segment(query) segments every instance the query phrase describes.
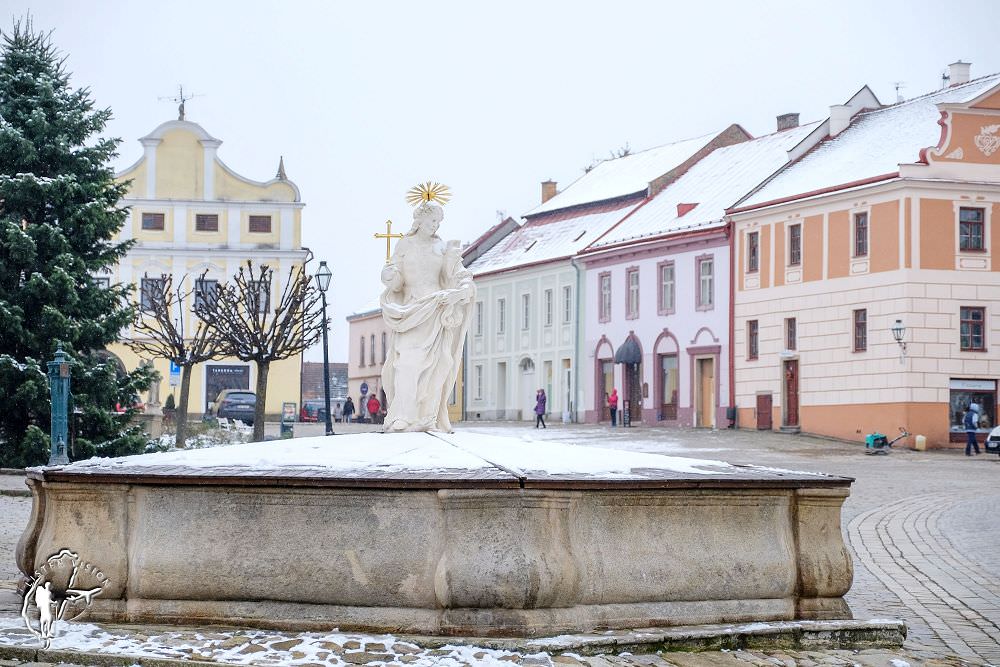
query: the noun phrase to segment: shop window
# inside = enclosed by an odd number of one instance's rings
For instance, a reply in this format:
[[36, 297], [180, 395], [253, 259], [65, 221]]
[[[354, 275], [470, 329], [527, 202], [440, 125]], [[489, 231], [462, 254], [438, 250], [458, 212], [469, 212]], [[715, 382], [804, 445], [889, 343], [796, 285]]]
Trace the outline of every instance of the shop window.
[[978, 429], [979, 433], [989, 433], [996, 424], [996, 416], [995, 411], [997, 403], [996, 380], [953, 379], [949, 380], [950, 398], [949, 409], [950, 431], [959, 435], [964, 442], [964, 429], [963, 418], [970, 405], [975, 404], [978, 409], [979, 418]]

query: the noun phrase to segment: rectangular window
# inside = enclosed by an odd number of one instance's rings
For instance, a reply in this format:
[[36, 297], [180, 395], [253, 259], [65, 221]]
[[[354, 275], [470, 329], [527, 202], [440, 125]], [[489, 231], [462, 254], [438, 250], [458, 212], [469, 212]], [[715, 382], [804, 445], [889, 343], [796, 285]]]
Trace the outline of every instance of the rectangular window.
[[271, 233], [271, 215], [249, 215], [249, 232], [254, 233]]
[[699, 280], [698, 293], [697, 292], [698, 301], [697, 305], [699, 309], [704, 310], [713, 308], [714, 292], [714, 264], [712, 258], [698, 258], [697, 263]]
[[154, 230], [161, 231], [165, 229], [165, 215], [162, 213], [142, 213], [141, 224], [143, 230]]
[[483, 398], [483, 365], [475, 365], [475, 398], [479, 400]]
[[522, 294], [522, 330], [528, 330], [530, 327], [530, 295], [526, 294]]
[[748, 252], [747, 271], [752, 273], [759, 271], [759, 232], [748, 232]]
[[962, 351], [985, 351], [985, 337], [984, 333], [985, 315], [985, 307], [960, 307], [960, 346]]
[[381, 337], [382, 363], [385, 364], [387, 357], [387, 333], [382, 331]]
[[863, 257], [868, 255], [869, 240], [868, 233], [868, 213], [857, 213], [854, 217], [854, 257]]
[[787, 350], [797, 350], [797, 333], [796, 329], [797, 325], [795, 318], [785, 318], [785, 341]]
[[219, 228], [217, 214], [197, 214], [195, 222], [196, 222], [195, 229], [202, 232], [217, 232]]
[[603, 273], [599, 275], [600, 289], [599, 316], [600, 322], [605, 322], [610, 321], [611, 301], [611, 277], [610, 273]]
[[497, 334], [505, 334], [505, 298], [501, 298], [497, 300]]
[[166, 281], [162, 278], [144, 278], [141, 280], [140, 301], [140, 306], [143, 311], [152, 311], [155, 305], [164, 302], [165, 298], [164, 290]]
[[626, 271], [628, 293], [626, 318], [637, 318], [639, 315], [639, 272], [638, 268], [630, 269]]
[[801, 264], [801, 232], [802, 228], [801, 224], [797, 224], [789, 226], [789, 265], [793, 266], [797, 266]]
[[203, 308], [212, 308], [218, 296], [219, 284], [218, 280], [206, 279], [198, 279], [195, 283], [195, 308], [196, 312]]
[[867, 348], [867, 314], [866, 309], [853, 310], [853, 348], [855, 352], [865, 351]]
[[747, 320], [747, 356], [748, 360], [754, 360], [758, 359], [759, 351], [759, 327], [758, 320]]
[[483, 305], [482, 301], [477, 301], [475, 307], [475, 320], [474, 335], [481, 336], [483, 332]]
[[359, 366], [365, 366], [365, 340], [364, 336], [360, 336], [360, 351]]
[[572, 288], [569, 286], [563, 286], [563, 323], [566, 324], [570, 323], [572, 312]]
[[93, 285], [101, 289], [109, 289], [111, 284], [111, 278], [104, 276], [94, 277], [93, 276], [92, 281]]
[[959, 214], [959, 244], [960, 250], [972, 250], [974, 251], [985, 250], [984, 235], [984, 209], [980, 208], [973, 208], [961, 207]]
[[250, 288], [248, 310], [251, 312], [255, 312], [259, 315], [269, 312], [270, 298], [270, 281], [252, 281], [248, 284]]
[[550, 288], [544, 291], [544, 322], [545, 326], [551, 326], [553, 323], [553, 292]]
[[673, 262], [669, 262], [660, 265], [659, 270], [660, 274], [659, 297], [659, 314], [669, 314], [674, 312], [675, 308], [675, 268]]
[[369, 365], [374, 366], [376, 362], [375, 361], [375, 335], [371, 333], [370, 338]]

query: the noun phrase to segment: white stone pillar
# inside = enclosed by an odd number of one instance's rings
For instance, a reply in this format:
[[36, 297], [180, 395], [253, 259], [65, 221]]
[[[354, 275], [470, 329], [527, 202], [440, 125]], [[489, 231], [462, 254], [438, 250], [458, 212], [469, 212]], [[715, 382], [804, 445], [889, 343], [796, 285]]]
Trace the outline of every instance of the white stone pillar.
[[214, 184], [214, 169], [215, 165], [217, 148], [221, 145], [222, 141], [215, 139], [205, 139], [199, 141], [203, 147], [203, 170], [204, 174], [203, 181], [203, 194], [202, 198], [207, 201], [215, 199]]
[[144, 159], [146, 166], [146, 188], [145, 199], [155, 199], [156, 195], [156, 148], [162, 141], [162, 139], [148, 137], [140, 139], [140, 143], [144, 146]]
[[241, 235], [241, 227], [242, 221], [240, 208], [236, 207], [229, 207], [227, 217], [227, 245], [231, 248], [235, 248], [239, 247]]
[[280, 208], [280, 235], [279, 248], [283, 250], [292, 249], [294, 240], [294, 213], [293, 209], [286, 207]]
[[186, 247], [187, 217], [187, 207], [183, 205], [175, 205], [173, 208], [173, 244], [179, 249]]

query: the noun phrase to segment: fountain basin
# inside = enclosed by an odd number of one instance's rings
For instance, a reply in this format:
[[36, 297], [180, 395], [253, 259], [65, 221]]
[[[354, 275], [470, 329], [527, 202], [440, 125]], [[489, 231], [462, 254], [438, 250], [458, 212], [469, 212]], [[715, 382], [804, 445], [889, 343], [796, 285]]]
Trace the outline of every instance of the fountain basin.
[[88, 611], [91, 619], [127, 622], [217, 623], [293, 629], [339, 628], [364, 631], [487, 636], [532, 636], [593, 629], [850, 617], [843, 598], [852, 581], [852, 564], [841, 535], [840, 510], [852, 480], [848, 478], [465, 433], [343, 435], [89, 461], [28, 471], [35, 508], [17, 550], [18, 566], [27, 574], [62, 547], [72, 549], [105, 572], [111, 583]]

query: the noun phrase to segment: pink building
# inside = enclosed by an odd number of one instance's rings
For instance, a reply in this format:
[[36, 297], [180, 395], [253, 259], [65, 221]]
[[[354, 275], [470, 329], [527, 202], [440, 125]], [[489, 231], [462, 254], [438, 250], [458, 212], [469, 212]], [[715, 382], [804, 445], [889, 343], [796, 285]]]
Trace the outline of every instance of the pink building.
[[619, 410], [629, 410], [630, 420], [684, 426], [716, 427], [728, 425], [727, 408], [732, 405], [729, 357], [730, 335], [730, 226], [724, 216], [727, 208], [787, 163], [790, 151], [806, 138], [817, 124], [798, 126], [796, 113], [779, 118], [780, 132], [753, 140], [747, 134], [740, 143], [717, 148], [681, 173], [652, 185], [648, 197], [617, 224], [580, 253], [578, 260], [585, 265], [586, 304], [581, 366], [588, 375], [584, 400], [586, 422], [609, 420], [606, 399], [612, 388], [619, 390]]

